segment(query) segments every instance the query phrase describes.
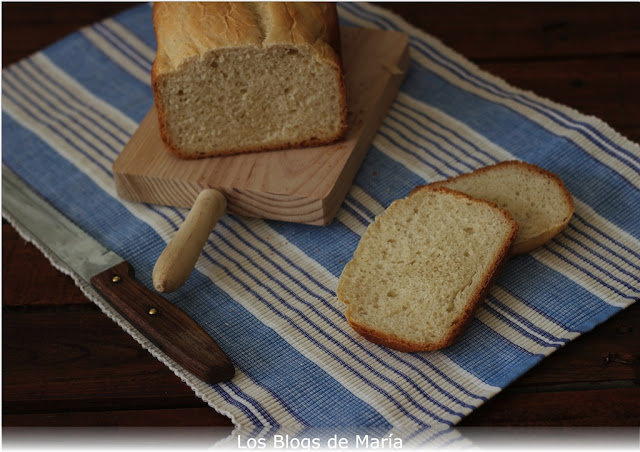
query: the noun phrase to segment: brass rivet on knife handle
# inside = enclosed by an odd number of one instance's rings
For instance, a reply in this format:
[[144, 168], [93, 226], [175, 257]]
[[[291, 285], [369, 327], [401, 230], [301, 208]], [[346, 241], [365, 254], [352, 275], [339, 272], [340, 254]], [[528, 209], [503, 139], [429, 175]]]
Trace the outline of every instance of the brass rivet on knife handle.
[[[231, 380], [235, 372], [233, 364], [209, 334], [197, 323], [183, 311], [152, 290], [148, 289], [135, 280], [133, 268], [125, 261], [91, 278], [92, 285], [99, 290], [108, 302], [138, 331], [176, 362], [199, 378], [209, 383], [216, 383]], [[114, 274], [120, 277], [116, 284], [113, 279]]]
[[226, 198], [220, 191], [210, 188], [202, 191], [198, 196], [185, 221], [158, 259], [154, 267], [152, 277], [154, 286], [157, 291], [169, 293], [175, 291], [185, 283], [192, 271], [208, 237], [215, 225], [226, 210], [227, 204]]

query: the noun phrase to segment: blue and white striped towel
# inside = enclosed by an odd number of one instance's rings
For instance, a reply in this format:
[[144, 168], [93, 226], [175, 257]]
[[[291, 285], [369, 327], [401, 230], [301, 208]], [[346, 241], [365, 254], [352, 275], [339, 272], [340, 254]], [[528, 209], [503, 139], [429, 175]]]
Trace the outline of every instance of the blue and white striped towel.
[[[410, 34], [411, 66], [404, 84], [386, 117], [344, 203], [332, 225], [323, 228], [225, 215], [211, 236], [187, 286], [167, 297], [197, 320], [227, 352], [238, 369], [232, 382], [208, 386], [177, 366], [122, 321], [87, 287], [78, 283], [95, 302], [217, 410], [230, 415], [240, 432], [255, 433], [285, 428], [292, 433], [309, 429], [368, 428], [385, 434], [395, 431], [414, 442], [461, 440], [453, 425], [549, 354], [637, 300], [640, 290], [640, 149], [600, 121], [511, 86], [482, 71], [432, 37], [375, 6], [362, 3], [339, 4], [339, 15], [344, 25], [401, 30]], [[416, 185], [439, 180], [507, 159], [522, 159], [558, 173], [574, 196], [577, 212], [566, 230], [542, 249], [511, 260], [465, 336], [456, 345], [441, 351], [417, 354], [400, 353], [368, 343], [351, 330], [335, 297], [336, 281], [368, 224], [396, 198], [404, 197]], [[111, 165], [153, 103], [149, 75], [155, 47], [150, 6], [142, 5], [78, 32], [3, 71], [2, 100], [2, 163], [93, 237], [132, 263], [141, 282], [150, 286], [152, 266], [187, 212], [182, 209], [125, 202], [115, 195]]]

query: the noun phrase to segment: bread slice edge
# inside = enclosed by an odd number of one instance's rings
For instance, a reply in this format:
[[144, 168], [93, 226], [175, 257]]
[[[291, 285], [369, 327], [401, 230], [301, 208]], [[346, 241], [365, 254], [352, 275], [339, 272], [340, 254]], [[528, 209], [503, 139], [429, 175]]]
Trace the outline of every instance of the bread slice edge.
[[506, 167], [516, 167], [522, 170], [535, 173], [551, 181], [560, 191], [567, 210], [567, 214], [562, 222], [558, 223], [534, 236], [524, 237], [520, 237], [514, 244], [511, 253], [512, 256], [522, 255], [533, 251], [547, 243], [566, 228], [572, 217], [575, 210], [573, 198], [561, 178], [557, 175], [534, 164], [517, 160], [508, 160], [480, 168], [472, 172], [463, 174], [441, 181], [431, 183], [427, 186], [438, 187], [443, 187], [449, 182], [461, 179], [474, 177], [488, 173]]
[[[499, 207], [494, 203], [472, 197], [461, 192], [442, 187], [434, 187], [427, 185], [423, 185], [412, 190], [409, 196], [413, 196], [420, 190], [442, 191], [452, 193], [461, 198], [489, 205], [498, 211], [504, 216], [511, 227], [501, 246], [497, 251], [492, 262], [487, 268], [484, 278], [476, 291], [470, 298], [464, 309], [449, 330], [447, 335], [439, 341], [419, 343], [410, 341], [378, 331], [365, 325], [359, 324], [350, 317], [350, 301], [346, 299], [340, 288], [340, 283], [336, 292], [338, 300], [344, 303], [347, 307], [345, 314], [347, 321], [356, 332], [369, 341], [392, 349], [404, 352], [423, 352], [437, 350], [453, 345], [466, 330], [478, 309], [482, 304], [501, 273], [510, 255], [510, 251], [518, 232], [518, 225], [507, 211]], [[395, 202], [386, 211], [394, 207]]]

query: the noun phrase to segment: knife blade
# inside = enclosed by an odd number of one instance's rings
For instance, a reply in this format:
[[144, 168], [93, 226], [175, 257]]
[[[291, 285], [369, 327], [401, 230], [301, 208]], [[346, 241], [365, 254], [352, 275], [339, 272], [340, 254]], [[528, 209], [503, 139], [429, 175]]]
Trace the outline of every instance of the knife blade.
[[208, 333], [182, 310], [155, 292], [145, 287], [135, 279], [133, 267], [114, 252], [104, 247], [44, 200], [3, 164], [2, 173], [2, 210], [5, 217], [35, 238], [44, 251], [95, 288], [110, 305], [136, 329], [169, 357], [200, 379], [209, 383], [218, 383], [232, 379], [235, 372], [232, 362]]

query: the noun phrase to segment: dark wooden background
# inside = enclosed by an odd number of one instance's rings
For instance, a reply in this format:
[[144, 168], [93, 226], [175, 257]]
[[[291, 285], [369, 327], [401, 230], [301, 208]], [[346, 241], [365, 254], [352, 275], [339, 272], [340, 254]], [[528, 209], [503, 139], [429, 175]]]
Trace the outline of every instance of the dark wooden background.
[[[231, 422], [211, 409], [163, 365], [152, 357], [82, 295], [70, 279], [53, 268], [37, 249], [23, 241], [9, 224], [3, 221], [2, 276], [3, 301], [2, 330], [2, 426], [217, 426], [231, 430]], [[638, 3], [443, 4], [391, 3], [379, 5], [392, 9], [413, 24], [429, 32], [482, 67], [510, 83], [598, 117], [635, 142], [640, 142], [640, 7]], [[463, 426], [640, 426], [640, 302], [636, 304], [561, 349], [461, 422]], [[107, 17], [133, 4], [105, 3], [30, 4], [2, 3], [3, 68], [87, 24]]]

